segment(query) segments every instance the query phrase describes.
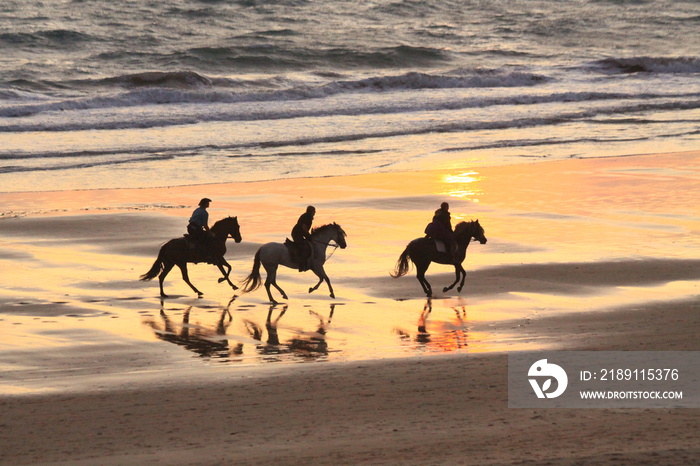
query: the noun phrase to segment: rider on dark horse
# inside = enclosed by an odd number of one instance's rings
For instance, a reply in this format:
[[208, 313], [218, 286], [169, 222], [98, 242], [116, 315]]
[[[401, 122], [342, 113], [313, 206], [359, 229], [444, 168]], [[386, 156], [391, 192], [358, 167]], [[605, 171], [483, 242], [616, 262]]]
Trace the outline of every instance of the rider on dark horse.
[[302, 272], [308, 270], [308, 262], [311, 252], [311, 242], [310, 232], [316, 210], [314, 206], [308, 206], [305, 213], [301, 215], [292, 230], [291, 235], [299, 257], [299, 271]]
[[451, 215], [449, 211], [449, 205], [447, 202], [443, 202], [440, 208], [436, 210], [431, 223], [426, 227], [425, 232], [427, 236], [435, 240], [443, 241], [447, 250], [446, 252], [453, 261], [457, 249], [457, 245], [454, 236], [451, 223]]
[[199, 201], [199, 207], [193, 211], [187, 229], [189, 236], [197, 242], [204, 255], [208, 256], [210, 252], [209, 248], [211, 241], [211, 236], [208, 224], [209, 215], [206, 209], [210, 206], [211, 200], [212, 199], [204, 198]]

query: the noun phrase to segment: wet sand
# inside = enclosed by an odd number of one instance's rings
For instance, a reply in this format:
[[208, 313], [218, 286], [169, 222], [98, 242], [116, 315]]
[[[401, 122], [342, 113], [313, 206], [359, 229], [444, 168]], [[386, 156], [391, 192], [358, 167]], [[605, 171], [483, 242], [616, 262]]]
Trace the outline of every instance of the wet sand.
[[[85, 191], [1, 195], [0, 256], [4, 285], [0, 295], [0, 393], [0, 463], [5, 464], [211, 464], [229, 462], [420, 464], [693, 464], [698, 456], [698, 414], [692, 409], [523, 410], [507, 408], [507, 351], [548, 349], [699, 350], [700, 223], [696, 204], [700, 153], [692, 152], [434, 172], [375, 175], [162, 189]], [[239, 279], [248, 274], [256, 248], [268, 241], [281, 241], [308, 203], [317, 206], [316, 224], [338, 222], [348, 232], [348, 249], [336, 251], [326, 265], [337, 295], [331, 300], [323, 286], [312, 296], [305, 292], [316, 278], [285, 269], [278, 280], [291, 296], [285, 305], [270, 307], [263, 290], [236, 297], [227, 284], [216, 284], [217, 270], [204, 264], [191, 267], [191, 279], [206, 295], [198, 300], [174, 271], [165, 284], [173, 298], [160, 302], [157, 283], [135, 280], [151, 266], [161, 242], [180, 235], [195, 203], [202, 196], [212, 197], [211, 219], [238, 215], [244, 242], [230, 247], [227, 257]], [[465, 290], [425, 299], [413, 273], [395, 280], [387, 274], [409, 240], [419, 236], [440, 201], [449, 200], [455, 221], [479, 218], [489, 240], [486, 245], [471, 244], [465, 264], [468, 274]], [[427, 275], [436, 291], [452, 280], [454, 274], [444, 266], [433, 266]]]

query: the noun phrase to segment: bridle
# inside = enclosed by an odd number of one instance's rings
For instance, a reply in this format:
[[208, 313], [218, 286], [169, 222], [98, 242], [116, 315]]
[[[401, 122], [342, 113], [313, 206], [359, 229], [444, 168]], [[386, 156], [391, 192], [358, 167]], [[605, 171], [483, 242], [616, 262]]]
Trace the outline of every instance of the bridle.
[[[332, 240], [328, 242], [321, 241], [313, 238], [312, 237], [311, 241], [321, 244], [325, 245], [325, 246], [329, 247], [329, 246], [334, 248], [331, 253], [327, 256], [326, 261], [330, 259], [337, 250], [339, 247], [339, 245], [336, 240]], [[338, 228], [338, 234], [342, 234], [341, 233]]]

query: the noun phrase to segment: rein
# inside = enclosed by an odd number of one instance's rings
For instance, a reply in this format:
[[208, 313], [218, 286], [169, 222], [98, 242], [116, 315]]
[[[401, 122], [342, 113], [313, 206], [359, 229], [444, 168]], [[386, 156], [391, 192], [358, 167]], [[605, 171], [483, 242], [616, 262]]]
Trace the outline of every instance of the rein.
[[313, 239], [311, 240], [317, 243], [327, 245], [325, 246], [330, 246], [334, 248], [331, 253], [327, 256], [325, 260], [328, 261], [333, 255], [336, 251], [339, 246], [337, 243], [333, 244], [330, 242], [324, 242], [319, 240]]

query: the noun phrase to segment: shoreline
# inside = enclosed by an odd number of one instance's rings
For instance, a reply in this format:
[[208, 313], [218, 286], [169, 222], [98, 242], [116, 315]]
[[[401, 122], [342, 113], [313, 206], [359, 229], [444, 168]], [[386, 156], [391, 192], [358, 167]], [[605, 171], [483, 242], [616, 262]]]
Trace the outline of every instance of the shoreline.
[[[500, 464], [585, 463], [692, 464], [700, 451], [695, 435], [700, 419], [690, 409], [508, 409], [507, 404], [507, 352], [526, 350], [699, 350], [700, 230], [693, 192], [700, 166], [700, 152], [689, 153], [640, 156], [629, 166], [630, 157], [568, 160], [539, 164], [234, 184], [210, 184], [205, 194], [214, 199], [209, 218], [238, 215], [244, 242], [230, 247], [227, 257], [238, 279], [249, 272], [258, 245], [287, 236], [287, 228], [309, 202], [318, 208], [318, 224], [338, 221], [348, 233], [348, 249], [336, 253], [327, 265], [338, 298], [305, 293], [314, 277], [285, 270], [279, 281], [291, 297], [284, 306], [269, 306], [263, 290], [232, 299], [229, 285], [215, 283], [219, 273], [212, 266], [191, 266], [191, 278], [206, 296], [198, 300], [175, 272], [165, 282], [172, 299], [160, 301], [157, 283], [139, 283], [136, 278], [150, 266], [163, 240], [182, 234], [184, 220], [201, 194], [198, 187], [0, 194], [7, 212], [30, 212], [0, 218], [0, 265], [7, 271], [0, 297], [1, 358], [0, 393], [0, 464], [115, 464], [157, 462], [176, 464], [311, 462], [318, 464]], [[471, 245], [465, 263], [468, 278], [463, 292], [425, 299], [412, 270], [407, 277], [392, 280], [387, 273], [409, 240], [421, 233], [429, 213], [447, 197], [456, 221], [478, 217], [486, 230], [487, 245]], [[427, 276], [436, 291], [454, 278], [451, 270], [435, 266]]]
[[[261, 180], [251, 180], [173, 185], [118, 188], [78, 188], [59, 190], [13, 191], [0, 191], [0, 196], [5, 195], [21, 194], [32, 195], [47, 193], [118, 191], [162, 190], [200, 188], [211, 186], [230, 185], [241, 185], [287, 181], [320, 180], [330, 178], [342, 178], [363, 177], [369, 175], [398, 175], [417, 172], [413, 170], [398, 170], [396, 171], [383, 171], [345, 175], [325, 175], [267, 179]], [[693, 150], [686, 151], [660, 152], [650, 152], [627, 154], [592, 156], [564, 159], [524, 159], [520, 161], [513, 161], [499, 165], [486, 165], [472, 164], [469, 168], [478, 169], [490, 168], [495, 169], [501, 167], [531, 165], [546, 163], [566, 162], [575, 160], [588, 161], [634, 157], [646, 157], [664, 155], [693, 155], [699, 151]], [[421, 173], [432, 172], [446, 172], [458, 167], [427, 170], [420, 170]]]

